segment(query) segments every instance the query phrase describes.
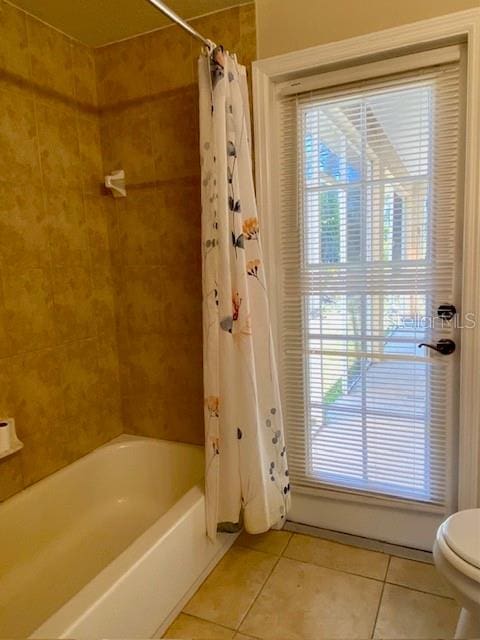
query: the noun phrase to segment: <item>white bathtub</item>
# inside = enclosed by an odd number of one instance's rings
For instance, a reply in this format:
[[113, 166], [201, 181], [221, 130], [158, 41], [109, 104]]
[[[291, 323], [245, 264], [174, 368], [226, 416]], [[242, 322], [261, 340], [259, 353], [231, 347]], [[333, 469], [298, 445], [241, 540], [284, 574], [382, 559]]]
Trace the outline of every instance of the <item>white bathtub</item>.
[[235, 536], [221, 534], [214, 545], [205, 536], [204, 496], [202, 487], [203, 469], [203, 453], [200, 447], [131, 436], [121, 436], [113, 441], [13, 497], [0, 505], [0, 638], [32, 637], [37, 638], [148, 638], [165, 629], [201, 581], [231, 545]]

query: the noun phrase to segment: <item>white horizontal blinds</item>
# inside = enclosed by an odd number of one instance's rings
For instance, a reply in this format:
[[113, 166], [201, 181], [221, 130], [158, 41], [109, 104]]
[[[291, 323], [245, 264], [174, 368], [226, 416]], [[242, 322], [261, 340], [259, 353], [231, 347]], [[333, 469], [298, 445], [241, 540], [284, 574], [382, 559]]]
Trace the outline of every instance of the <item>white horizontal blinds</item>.
[[416, 345], [454, 336], [451, 323], [441, 323], [436, 312], [440, 304], [454, 303], [455, 235], [459, 125], [459, 64], [455, 63], [342, 88], [281, 98], [280, 113], [281, 149], [281, 350], [291, 476], [295, 486], [326, 485], [442, 505], [447, 501], [455, 356], [440, 356]]

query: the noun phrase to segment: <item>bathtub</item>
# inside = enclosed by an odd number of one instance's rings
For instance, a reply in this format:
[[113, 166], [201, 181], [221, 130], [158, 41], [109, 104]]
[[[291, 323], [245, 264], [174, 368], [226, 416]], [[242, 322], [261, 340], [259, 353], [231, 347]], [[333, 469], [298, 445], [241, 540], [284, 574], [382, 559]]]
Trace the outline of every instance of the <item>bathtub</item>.
[[18, 494], [0, 505], [0, 638], [148, 638], [163, 632], [197, 587], [234, 541], [235, 536], [221, 533], [214, 544], [205, 535], [205, 500], [202, 486], [203, 470], [203, 450], [199, 447], [146, 438], [120, 436], [97, 450]]

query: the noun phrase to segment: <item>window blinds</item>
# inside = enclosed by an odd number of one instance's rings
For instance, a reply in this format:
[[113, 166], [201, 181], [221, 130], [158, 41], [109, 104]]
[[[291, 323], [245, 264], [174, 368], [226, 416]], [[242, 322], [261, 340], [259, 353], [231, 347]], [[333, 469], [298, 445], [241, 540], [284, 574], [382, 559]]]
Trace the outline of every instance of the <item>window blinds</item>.
[[322, 487], [362, 492], [445, 506], [452, 485], [455, 429], [456, 354], [444, 357], [417, 345], [443, 338], [458, 339], [453, 324], [437, 317], [440, 304], [457, 303], [455, 287], [458, 264], [456, 234], [460, 120], [459, 61], [425, 69], [419, 69], [349, 85], [281, 97], [279, 113], [280, 164], [280, 242], [279, 249], [280, 297], [279, 340], [284, 400], [288, 435], [290, 473], [294, 487]]

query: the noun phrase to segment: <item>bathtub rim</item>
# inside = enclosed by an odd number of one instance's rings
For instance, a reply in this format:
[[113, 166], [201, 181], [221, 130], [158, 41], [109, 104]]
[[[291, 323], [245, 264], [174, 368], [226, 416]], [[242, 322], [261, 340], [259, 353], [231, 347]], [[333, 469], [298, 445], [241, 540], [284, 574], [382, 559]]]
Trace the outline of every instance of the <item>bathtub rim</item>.
[[75, 470], [88, 459], [92, 458], [110, 448], [115, 448], [122, 449], [142, 443], [148, 443], [153, 446], [170, 446], [193, 450], [203, 449], [202, 445], [166, 440], [160, 438], [132, 435], [134, 434], [120, 434], [70, 463], [63, 466], [52, 473], [42, 478], [0, 502], [0, 517], [3, 510], [15, 502], [28, 499], [33, 490], [46, 487], [53, 482], [58, 480], [73, 470]]

